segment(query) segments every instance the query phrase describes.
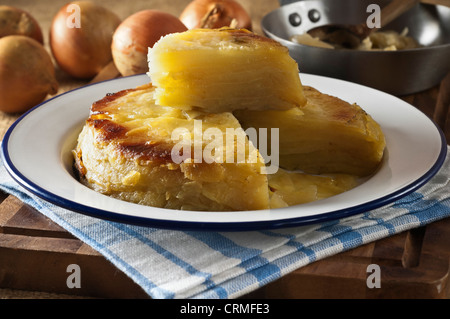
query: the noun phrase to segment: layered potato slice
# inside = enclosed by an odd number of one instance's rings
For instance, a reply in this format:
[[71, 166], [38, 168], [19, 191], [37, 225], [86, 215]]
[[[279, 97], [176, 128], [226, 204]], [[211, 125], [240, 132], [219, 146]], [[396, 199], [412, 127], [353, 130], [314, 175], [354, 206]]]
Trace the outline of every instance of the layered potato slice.
[[286, 109], [303, 106], [306, 102], [303, 92], [297, 63], [290, 56], [287, 48], [274, 40], [257, 35], [244, 29], [223, 29], [195, 29], [180, 33], [175, 33], [164, 36], [150, 49], [148, 54], [149, 68], [149, 75], [153, 84], [157, 87], [155, 97], [157, 104], [188, 109], [195, 107], [211, 113], [229, 112], [238, 109], [260, 110], [267, 109]]
[[[137, 88], [118, 92], [106, 96], [92, 105], [90, 115], [78, 138], [78, 143], [74, 151], [75, 167], [79, 174], [82, 182], [98, 192], [127, 201], [145, 205], [174, 209], [220, 211], [233, 210], [252, 210], [269, 208], [269, 199], [267, 177], [263, 160], [258, 151], [248, 140], [235, 117], [229, 112], [214, 114], [199, 112], [187, 112], [177, 108], [158, 106], [155, 102], [154, 97], [155, 87], [149, 84]], [[233, 129], [235, 136], [226, 143], [219, 139], [221, 133], [225, 134], [227, 129]]]
[[279, 128], [279, 161], [280, 167], [290, 170], [301, 170], [308, 173], [318, 174], [329, 173], [339, 173], [366, 176], [371, 174], [375, 171], [382, 159], [386, 143], [383, 133], [378, 123], [357, 104], [351, 104], [336, 97], [325, 94], [311, 87], [304, 86], [304, 91], [307, 101], [306, 106], [293, 108], [285, 111], [268, 110], [264, 111], [254, 111], [240, 110], [233, 112], [245, 130], [250, 127], [258, 128]]

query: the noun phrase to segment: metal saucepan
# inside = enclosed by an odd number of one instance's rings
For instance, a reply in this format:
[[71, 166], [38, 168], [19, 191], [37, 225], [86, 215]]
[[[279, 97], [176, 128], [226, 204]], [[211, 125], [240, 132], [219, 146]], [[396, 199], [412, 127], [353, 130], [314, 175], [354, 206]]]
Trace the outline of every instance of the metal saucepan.
[[304, 0], [285, 5], [271, 12], [264, 17], [261, 24], [263, 32], [269, 37], [278, 41], [288, 48], [292, 57], [296, 60], [299, 66], [300, 72], [315, 74], [352, 81], [396, 95], [405, 95], [419, 92], [437, 85], [450, 70], [450, 7], [423, 4], [419, 4], [385, 27], [384, 30], [392, 30], [400, 32], [407, 26], [409, 35], [416, 39], [423, 47], [414, 49], [391, 51], [361, 51], [341, 49], [330, 49], [309, 46], [295, 43], [289, 40], [294, 35], [304, 33], [316, 26], [333, 23], [356, 24], [366, 20], [368, 16], [367, 9], [370, 4], [379, 4], [381, 8], [389, 1], [383, 0]]

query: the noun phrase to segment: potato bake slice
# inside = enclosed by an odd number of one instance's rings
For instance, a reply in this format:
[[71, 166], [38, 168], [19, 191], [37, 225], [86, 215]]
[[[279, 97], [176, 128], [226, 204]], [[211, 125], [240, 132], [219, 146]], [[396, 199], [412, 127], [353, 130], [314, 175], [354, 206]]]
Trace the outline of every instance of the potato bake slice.
[[325, 94], [311, 87], [304, 86], [304, 92], [308, 103], [302, 108], [297, 107], [284, 111], [267, 110], [263, 111], [236, 110], [234, 114], [240, 122], [244, 129], [251, 127], [258, 128], [279, 128], [279, 161], [280, 167], [290, 170], [302, 170], [308, 173], [318, 174], [327, 173], [341, 173], [362, 176], [369, 175], [375, 171], [382, 159], [386, 144], [384, 135], [378, 123], [357, 104], [351, 104], [336, 97]]
[[[188, 111], [156, 105], [154, 98], [155, 87], [150, 84], [133, 89], [125, 90], [106, 96], [92, 105], [90, 115], [78, 138], [78, 143], [74, 151], [75, 167], [83, 184], [103, 194], [127, 201], [145, 205], [174, 209], [215, 211], [264, 209], [269, 207], [268, 185], [264, 162], [258, 151], [248, 139], [235, 117], [229, 112], [218, 114]], [[231, 129], [234, 135], [229, 139]]]
[[223, 29], [195, 29], [184, 32], [170, 34], [163, 37], [150, 49], [148, 54], [149, 68], [149, 75], [153, 83], [157, 87], [155, 95], [156, 103], [161, 105], [178, 107], [188, 109], [195, 107], [211, 113], [216, 113], [232, 111], [238, 109], [260, 110], [267, 109], [286, 109], [302, 106], [306, 103], [299, 75], [298, 65], [290, 56], [287, 48], [272, 39], [257, 35], [244, 29], [221, 28]]

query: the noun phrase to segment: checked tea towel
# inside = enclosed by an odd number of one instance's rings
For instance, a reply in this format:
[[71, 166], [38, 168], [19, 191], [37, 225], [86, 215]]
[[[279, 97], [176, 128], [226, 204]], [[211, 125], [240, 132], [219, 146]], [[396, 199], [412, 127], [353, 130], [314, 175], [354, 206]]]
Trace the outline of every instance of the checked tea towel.
[[153, 298], [237, 298], [312, 262], [370, 242], [450, 216], [450, 160], [447, 152], [447, 159], [438, 173], [426, 184], [418, 190], [387, 206], [343, 219], [317, 224], [285, 229], [239, 232], [221, 232], [177, 231], [135, 226], [107, 221], [86, 216], [57, 207], [36, 197], [25, 190], [10, 177], [1, 162], [0, 169], [0, 188], [27, 203], [97, 250], [138, 284]]

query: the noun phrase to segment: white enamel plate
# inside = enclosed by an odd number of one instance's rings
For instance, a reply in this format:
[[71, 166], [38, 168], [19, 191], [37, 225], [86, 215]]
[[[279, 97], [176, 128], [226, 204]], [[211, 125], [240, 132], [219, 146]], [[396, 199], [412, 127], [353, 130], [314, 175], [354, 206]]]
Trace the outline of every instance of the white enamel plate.
[[89, 114], [91, 104], [108, 94], [149, 82], [149, 78], [145, 75], [120, 78], [80, 88], [57, 96], [35, 107], [16, 121], [7, 132], [2, 143], [2, 156], [8, 172], [20, 185], [47, 201], [79, 213], [99, 218], [144, 226], [175, 229], [235, 231], [288, 227], [336, 219], [364, 212], [390, 203], [416, 190], [436, 174], [445, 159], [447, 144], [442, 133], [428, 117], [402, 100], [371, 88], [340, 80], [306, 74], [301, 74], [302, 84], [312, 86], [324, 93], [336, 96], [351, 103], [357, 102], [381, 125], [387, 141], [387, 151], [380, 169], [366, 181], [354, 189], [330, 198], [306, 204], [280, 209], [238, 212], [201, 212], [170, 210], [139, 205], [121, 201], [98, 193], [77, 182], [72, 173], [72, 150], [76, 143], [76, 138]]

